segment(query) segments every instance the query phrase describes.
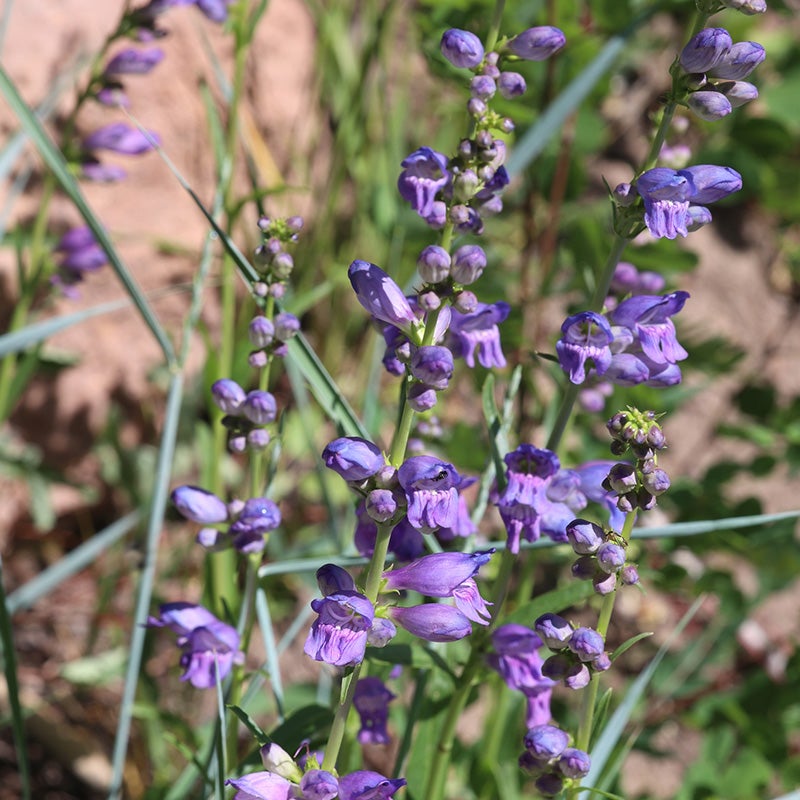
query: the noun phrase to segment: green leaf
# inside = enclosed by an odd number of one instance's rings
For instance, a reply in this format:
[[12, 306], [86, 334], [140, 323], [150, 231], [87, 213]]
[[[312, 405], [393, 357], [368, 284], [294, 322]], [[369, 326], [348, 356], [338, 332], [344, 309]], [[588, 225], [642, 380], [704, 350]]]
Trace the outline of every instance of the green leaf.
[[652, 632], [641, 632], [627, 640], [617, 648], [616, 648], [611, 657], [612, 662], [624, 653], [634, 645], [634, 644], [643, 639], [648, 638], [653, 635]]
[[270, 739], [267, 735], [250, 716], [244, 709], [237, 705], [227, 705], [227, 708], [233, 712], [248, 729], [258, 742], [259, 747], [269, 743]]
[[90, 686], [104, 684], [123, 676], [128, 656], [128, 651], [126, 647], [118, 647], [99, 654], [77, 659], [64, 665], [60, 671], [61, 676], [72, 683]]
[[428, 648], [406, 644], [390, 644], [382, 648], [368, 647], [366, 651], [367, 660], [393, 664], [400, 664], [420, 669], [425, 669], [436, 667], [446, 674], [455, 682], [456, 677], [450, 666], [439, 654]]
[[330, 709], [321, 705], [311, 704], [299, 709], [269, 734], [269, 740], [273, 741], [289, 752], [293, 752], [299, 742], [307, 739], [315, 743], [322, 742], [327, 735], [333, 720], [333, 715]]
[[559, 613], [585, 600], [594, 594], [594, 588], [591, 581], [581, 581], [573, 580], [562, 587], [543, 594], [512, 612], [509, 616], [502, 620], [500, 624], [504, 624], [512, 622], [531, 626], [540, 615], [548, 612]]

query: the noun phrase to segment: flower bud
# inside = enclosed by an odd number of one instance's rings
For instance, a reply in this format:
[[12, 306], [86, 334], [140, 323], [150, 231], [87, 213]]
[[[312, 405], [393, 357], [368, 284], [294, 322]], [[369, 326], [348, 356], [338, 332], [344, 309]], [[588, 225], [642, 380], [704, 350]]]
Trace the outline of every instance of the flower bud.
[[572, 565], [571, 570], [573, 577], [580, 580], [588, 580], [593, 578], [596, 572], [596, 562], [592, 556], [585, 555], [578, 558]]
[[657, 468], [651, 472], [643, 476], [643, 486], [651, 495], [659, 496], [668, 490], [670, 486], [670, 480], [668, 474], [663, 469]]
[[326, 596], [338, 594], [342, 592], [356, 591], [356, 585], [351, 575], [343, 568], [334, 564], [328, 563], [321, 566], [316, 573], [316, 578], [318, 586], [322, 595]]
[[562, 652], [550, 656], [544, 661], [541, 667], [541, 672], [543, 676], [549, 678], [554, 681], [560, 681], [565, 678], [574, 664], [574, 656], [568, 653]]
[[470, 84], [470, 89], [473, 96], [484, 101], [490, 99], [494, 96], [497, 87], [494, 79], [486, 75], [478, 75], [473, 78]]
[[589, 555], [595, 553], [604, 540], [604, 533], [602, 528], [594, 523], [581, 519], [574, 519], [566, 527], [566, 532], [567, 538], [574, 552], [579, 555]]
[[360, 481], [372, 476], [385, 464], [383, 456], [379, 448], [370, 442], [359, 437], [343, 437], [330, 442], [323, 451], [322, 456], [325, 465], [336, 472], [347, 481]]
[[766, 53], [764, 47], [758, 43], [749, 41], [735, 43], [725, 56], [711, 71], [714, 77], [732, 80], [739, 80], [748, 76], [765, 58]]
[[554, 797], [562, 792], [564, 788], [564, 782], [562, 776], [555, 773], [547, 772], [537, 778], [534, 783], [537, 792], [543, 796], [548, 797]]
[[413, 354], [409, 363], [409, 368], [413, 377], [430, 387], [439, 390], [446, 389], [454, 370], [454, 364], [452, 352], [447, 347], [432, 345], [426, 345], [418, 348]]
[[397, 503], [392, 491], [387, 489], [375, 489], [367, 495], [365, 503], [365, 508], [368, 515], [377, 523], [383, 523], [391, 519], [397, 511]]
[[463, 245], [456, 250], [453, 256], [451, 270], [452, 279], [461, 285], [469, 285], [476, 281], [481, 275], [487, 264], [485, 251], [479, 245]]
[[566, 732], [552, 725], [538, 725], [528, 730], [524, 737], [523, 742], [525, 748], [538, 758], [547, 760], [559, 757], [568, 745], [569, 738]]
[[717, 84], [716, 89], [723, 93], [730, 103], [733, 108], [739, 107], [757, 98], [759, 95], [757, 88], [752, 84], [745, 81], [731, 81]]
[[614, 464], [608, 475], [608, 486], [615, 492], [619, 494], [623, 494], [636, 488], [638, 483], [636, 471], [632, 465], [624, 463]]
[[471, 314], [478, 310], [478, 302], [477, 297], [473, 292], [465, 290], [456, 294], [453, 301], [453, 308], [462, 314]]
[[579, 659], [584, 662], [591, 662], [604, 652], [605, 646], [604, 640], [600, 633], [593, 629], [586, 627], [581, 627], [573, 631], [573, 632], [568, 644], [569, 649], [578, 656]]
[[274, 337], [274, 325], [266, 316], [258, 316], [252, 319], [248, 327], [248, 338], [250, 342], [254, 347], [263, 348], [270, 345]]
[[524, 78], [520, 73], [505, 71], [500, 74], [497, 83], [498, 89], [501, 95], [507, 99], [513, 99], [521, 96], [525, 93], [527, 86]]
[[467, 103], [467, 110], [470, 116], [480, 120], [488, 111], [488, 107], [486, 103], [483, 99], [476, 97], [471, 97]]
[[626, 554], [624, 548], [619, 545], [612, 542], [606, 542], [601, 545], [596, 554], [598, 566], [606, 573], [616, 573], [624, 566], [626, 559]]
[[525, 60], [540, 61], [547, 59], [563, 47], [566, 42], [565, 34], [560, 29], [549, 26], [539, 26], [530, 28], [513, 37], [507, 44], [507, 48], [515, 55]]
[[635, 566], [631, 565], [627, 565], [620, 571], [619, 575], [621, 582], [625, 585], [635, 585], [639, 583], [640, 579], [639, 573]]
[[576, 748], [567, 747], [562, 753], [559, 758], [558, 763], [559, 768], [565, 777], [572, 779], [579, 779], [585, 777], [589, 772], [591, 765], [591, 761], [589, 755], [585, 752]]
[[286, 312], [281, 312], [274, 318], [275, 334], [276, 338], [281, 342], [285, 342], [294, 337], [301, 327], [299, 321], [293, 314]]
[[484, 57], [484, 48], [479, 38], [473, 33], [458, 29], [449, 29], [443, 34], [440, 45], [443, 56], [456, 67], [472, 69], [480, 65]]
[[591, 679], [591, 674], [589, 669], [586, 664], [576, 663], [572, 665], [564, 679], [565, 686], [573, 690], [579, 690], [585, 688], [589, 683]]
[[184, 517], [195, 522], [208, 525], [222, 522], [228, 519], [228, 509], [225, 503], [213, 493], [196, 486], [185, 485], [176, 488], [171, 494], [171, 501]]
[[247, 441], [247, 447], [252, 451], [261, 452], [267, 448], [271, 439], [269, 432], [263, 428], [257, 428], [248, 432], [246, 437]]
[[262, 425], [269, 424], [275, 420], [277, 413], [276, 401], [273, 395], [267, 391], [255, 390], [248, 393], [244, 402], [241, 407], [241, 411], [245, 417], [255, 424]]
[[424, 248], [419, 255], [417, 262], [417, 266], [420, 276], [424, 282], [431, 284], [436, 284], [442, 282], [448, 277], [451, 261], [450, 255], [444, 248], [435, 245], [431, 245]]
[[248, 356], [248, 365], [254, 369], [261, 369], [265, 367], [269, 361], [267, 354], [264, 350], [257, 350], [251, 352]]
[[464, 171], [456, 175], [453, 180], [453, 197], [458, 202], [467, 202], [472, 199], [478, 190], [480, 183], [480, 179], [474, 170], [470, 169], [465, 169]]
[[438, 401], [436, 390], [422, 383], [416, 383], [409, 388], [407, 399], [410, 407], [417, 413], [423, 413], [434, 408]]
[[271, 265], [271, 272], [278, 280], [285, 281], [290, 277], [294, 267], [293, 257], [288, 252], [280, 252], [273, 258]]
[[592, 580], [595, 593], [601, 596], [605, 596], [616, 590], [617, 577], [615, 573], [606, 574], [601, 572], [595, 575]]
[[534, 624], [534, 629], [546, 646], [553, 650], [560, 650], [567, 647], [569, 641], [573, 634], [573, 629], [567, 620], [557, 614], [547, 613], [537, 618]]
[[289, 754], [274, 742], [270, 742], [261, 747], [260, 752], [262, 762], [265, 769], [269, 772], [280, 776], [295, 783], [299, 783], [302, 776], [302, 772], [299, 767], [294, 761]]
[[746, 15], [753, 15], [767, 12], [767, 7], [766, 0], [722, 0], [723, 5], [729, 8], [737, 10]]
[[691, 111], [700, 118], [706, 121], [716, 121], [730, 114], [732, 110], [731, 104], [724, 94], [716, 91], [697, 91], [689, 95], [687, 103]]
[[212, 398], [214, 402], [224, 413], [235, 415], [239, 413], [241, 405], [244, 403], [246, 396], [244, 389], [237, 383], [230, 379], [219, 379], [211, 387]]
[[705, 225], [709, 224], [712, 220], [711, 212], [704, 206], [690, 205], [688, 211], [687, 231], [692, 232], [699, 229]]
[[688, 73], [704, 73], [709, 71], [719, 63], [732, 47], [732, 40], [729, 33], [724, 28], [707, 28], [702, 30], [691, 39], [683, 49], [679, 59], [681, 67]]
[[384, 618], [375, 617], [369, 630], [367, 640], [370, 646], [381, 648], [386, 646], [390, 640], [396, 636], [397, 632], [396, 626], [389, 620]]

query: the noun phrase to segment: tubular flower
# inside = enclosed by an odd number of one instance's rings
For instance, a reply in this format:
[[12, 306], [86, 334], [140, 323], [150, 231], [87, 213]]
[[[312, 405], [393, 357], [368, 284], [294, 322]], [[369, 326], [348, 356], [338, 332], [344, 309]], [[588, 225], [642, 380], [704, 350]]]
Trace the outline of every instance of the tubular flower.
[[239, 636], [235, 628], [223, 622], [202, 606], [185, 602], [161, 604], [158, 617], [149, 617], [147, 625], [155, 627], [167, 627], [177, 635], [177, 644], [183, 650], [180, 663], [185, 670], [180, 680], [189, 681], [195, 688], [210, 688], [226, 677], [234, 665], [243, 663], [244, 655], [239, 649]]
[[425, 556], [404, 567], [383, 573], [386, 590], [412, 590], [430, 597], [451, 597], [457, 588], [477, 573], [481, 566], [487, 563], [494, 550], [474, 553], [459, 553], [455, 552], [437, 553]]
[[452, 316], [447, 343], [455, 355], [464, 357], [465, 361], [470, 368], [474, 368], [476, 355], [480, 364], [486, 368], [503, 367], [507, 364], [501, 348], [499, 326], [508, 316], [510, 311], [510, 306], [502, 301], [489, 305], [480, 303], [474, 312], [463, 314], [454, 310]]
[[374, 618], [374, 607], [366, 597], [354, 591], [342, 591], [312, 601], [311, 607], [319, 615], [312, 625], [304, 647], [305, 653], [315, 660], [338, 666], [351, 666], [361, 662], [364, 657], [369, 631]]
[[377, 265], [361, 260], [351, 262], [348, 272], [349, 279], [359, 302], [374, 318], [396, 327], [408, 334], [418, 321], [407, 299], [398, 285]]
[[567, 318], [561, 326], [562, 336], [556, 345], [559, 362], [573, 384], [582, 384], [586, 377], [585, 363], [590, 359], [597, 373], [601, 375], [606, 371], [611, 361], [612, 354], [609, 346], [613, 340], [611, 327], [606, 319], [595, 312], [584, 311]]
[[360, 679], [357, 684], [353, 700], [353, 704], [360, 716], [361, 726], [357, 738], [360, 743], [381, 744], [388, 744], [391, 740], [387, 729], [388, 717], [388, 703], [396, 697], [379, 678], [370, 676]]
[[454, 607], [436, 603], [408, 607], [394, 607], [389, 609], [389, 613], [393, 620], [414, 635], [427, 641], [440, 642], [452, 642], [463, 638], [471, 634], [472, 628], [469, 619], [460, 611]]
[[436, 195], [447, 186], [450, 181], [447, 157], [427, 147], [422, 147], [410, 154], [400, 165], [404, 168], [398, 179], [398, 190], [402, 198], [411, 204], [412, 208], [423, 218], [428, 218], [433, 214]]
[[342, 437], [331, 442], [326, 446], [322, 454], [325, 465], [336, 472], [347, 481], [362, 481], [376, 474], [385, 463], [382, 453], [376, 445], [360, 437]]
[[398, 480], [406, 495], [408, 504], [407, 517], [412, 526], [423, 533], [432, 533], [439, 528], [452, 528], [457, 524], [459, 499], [457, 487], [461, 479], [452, 465], [432, 456], [416, 456], [408, 459], [398, 470]]

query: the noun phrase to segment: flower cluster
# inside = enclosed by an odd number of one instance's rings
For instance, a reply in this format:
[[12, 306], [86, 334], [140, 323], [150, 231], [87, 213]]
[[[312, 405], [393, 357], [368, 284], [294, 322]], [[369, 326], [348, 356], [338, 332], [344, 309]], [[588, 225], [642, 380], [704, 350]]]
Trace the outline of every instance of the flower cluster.
[[556, 796], [574, 781], [578, 781], [589, 773], [590, 765], [590, 756], [583, 751], [569, 746], [569, 737], [566, 732], [552, 725], [540, 724], [529, 729], [523, 739], [525, 750], [519, 759], [519, 765], [526, 773], [536, 778], [535, 783], [536, 789], [544, 796]]
[[406, 785], [405, 779], [388, 779], [375, 771], [361, 770], [339, 776], [320, 768], [316, 759], [312, 757], [306, 761], [305, 770], [301, 769], [292, 757], [275, 743], [270, 743], [263, 746], [260, 751], [262, 762], [266, 769], [226, 781], [227, 785], [233, 786], [237, 791], [232, 800], [338, 800], [389, 800], [397, 790]]
[[529, 444], [523, 444], [503, 458], [506, 464], [505, 489], [495, 489], [493, 496], [507, 532], [507, 547], [513, 553], [518, 553], [521, 540], [536, 542], [543, 533], [559, 543], [566, 541], [566, 524], [591, 501], [605, 504], [612, 516], [612, 525], [617, 519], [617, 513], [610, 494], [600, 485], [608, 470], [608, 462], [589, 462], [574, 469], [562, 469], [557, 455], [549, 450], [537, 448]]
[[[214, 494], [196, 486], [185, 485], [176, 488], [171, 494], [172, 503], [185, 518], [203, 525], [197, 536], [197, 542], [209, 550], [220, 550], [232, 547], [244, 554], [261, 553], [265, 546], [265, 536], [280, 525], [281, 515], [276, 503], [265, 497], [252, 498], [245, 501], [237, 500], [227, 504]], [[212, 526], [224, 523], [228, 526], [224, 531]]]
[[680, 54], [679, 63], [686, 74], [685, 82], [689, 93], [686, 102], [691, 111], [702, 119], [709, 121], [717, 120], [731, 113], [732, 109], [742, 105], [758, 97], [758, 91], [754, 85], [743, 80], [765, 59], [765, 50], [760, 44], [750, 41], [739, 42], [734, 44], [728, 31], [723, 28], [707, 28], [700, 31], [689, 41]]
[[[319, 615], [312, 625], [305, 644], [305, 653], [315, 660], [342, 667], [355, 665], [363, 661], [367, 644], [383, 648], [396, 634], [395, 622], [415, 636], [429, 641], [448, 642], [463, 638], [472, 632], [471, 621], [484, 625], [489, 623], [490, 613], [478, 590], [474, 578], [481, 566], [488, 561], [494, 551], [471, 553], [438, 553], [425, 556], [404, 567], [384, 572], [381, 591], [391, 596], [375, 603], [358, 591], [354, 580], [344, 569], [328, 563], [317, 571], [317, 582], [324, 597], [312, 601], [311, 607]], [[405, 607], [396, 606], [391, 595], [402, 591], [413, 591], [432, 598], [453, 598], [455, 606], [438, 603], [426, 603]]]
[[690, 294], [684, 291], [677, 291], [664, 295], [638, 294], [625, 299], [603, 315], [590, 311], [583, 311], [568, 317], [561, 326], [562, 336], [556, 345], [559, 362], [573, 384], [582, 384], [587, 378], [587, 363], [593, 368], [588, 374], [622, 386], [642, 384], [659, 387], [669, 386], [679, 383], [682, 376], [678, 363], [689, 355], [678, 342], [672, 317], [682, 309]]
[[[632, 223], [641, 226], [642, 221], [652, 237], [674, 239], [679, 235], [685, 237], [689, 233], [710, 222], [712, 218], [706, 204], [716, 202], [741, 189], [742, 185], [741, 174], [729, 167], [710, 165], [700, 165], [677, 170], [666, 167], [658, 167], [645, 171], [632, 183], [621, 183], [612, 191], [617, 207], [617, 227], [629, 235]], [[642, 204], [636, 203], [640, 197]]]
[[616, 589], [618, 580], [627, 585], [638, 584], [638, 573], [635, 566], [627, 562], [626, 543], [615, 531], [605, 531], [598, 524], [577, 517], [568, 524], [566, 530], [568, 540], [573, 550], [579, 556], [572, 566], [573, 576], [580, 579], [592, 580], [595, 591], [602, 596], [608, 594]]
[[195, 688], [211, 688], [228, 675], [234, 664], [243, 664], [245, 655], [239, 650], [240, 638], [235, 628], [223, 622], [202, 606], [185, 602], [174, 602], [161, 605], [158, 617], [149, 617], [147, 625], [154, 627], [167, 627], [177, 635], [177, 644], [183, 650], [180, 663], [185, 670], [180, 680], [189, 681]]
[[57, 272], [51, 279], [51, 283], [60, 287], [64, 294], [73, 298], [77, 296], [74, 286], [83, 280], [85, 274], [94, 272], [107, 263], [107, 256], [96, 240], [90, 229], [86, 226], [78, 226], [68, 230], [61, 236], [54, 249], [58, 256], [58, 261], [56, 265]]
[[547, 658], [542, 665], [542, 674], [554, 681], [563, 681], [570, 689], [583, 689], [591, 679], [590, 667], [597, 672], [607, 670], [611, 664], [610, 658], [605, 651], [605, 643], [602, 635], [597, 631], [588, 627], [573, 628], [567, 620], [556, 614], [547, 613], [539, 617], [534, 624], [534, 629], [544, 643], [554, 654]]

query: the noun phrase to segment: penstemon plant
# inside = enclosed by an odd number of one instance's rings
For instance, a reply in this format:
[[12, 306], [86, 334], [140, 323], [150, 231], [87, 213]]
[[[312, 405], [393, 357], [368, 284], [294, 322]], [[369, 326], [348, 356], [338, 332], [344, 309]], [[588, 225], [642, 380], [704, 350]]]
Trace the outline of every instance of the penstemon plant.
[[[531, 442], [514, 416], [520, 383], [534, 380], [503, 349], [504, 329], [514, 314], [514, 291], [502, 300], [491, 286], [492, 236], [503, 215], [515, 137], [514, 101], [527, 96], [530, 69], [550, 70], [572, 45], [562, 30], [548, 23], [504, 34], [504, 2], [498, 2], [488, 30], [449, 28], [440, 33], [440, 55], [458, 73], [467, 111], [464, 131], [445, 145], [420, 144], [399, 163], [395, 188], [427, 242], [413, 254], [417, 272], [407, 287], [362, 252], [345, 270], [353, 295], [382, 339], [382, 363], [398, 399], [384, 410], [392, 425], [364, 427], [305, 338], [294, 298], [295, 257], [311, 227], [300, 216], [259, 215], [260, 242], [248, 262], [233, 241], [241, 205], [233, 197], [232, 161], [238, 134], [235, 112], [228, 121], [226, 159], [219, 165], [219, 206], [206, 214], [226, 249], [221, 274], [222, 339], [209, 391], [212, 431], [205, 485], [171, 483], [170, 506], [193, 524], [205, 559], [205, 588], [152, 605], [155, 552], [166, 499], [154, 492], [148, 526], [148, 564], [139, 599], [109, 797], [120, 797], [144, 638], [175, 634], [183, 680], [199, 693], [216, 693], [218, 715], [184, 749], [188, 765], [170, 788], [155, 787], [152, 797], [232, 797], [236, 800], [351, 800], [515, 797], [615, 797], [610, 749], [621, 744], [608, 680], [623, 655], [648, 635], [616, 633], [614, 609], [621, 594], [645, 591], [646, 555], [634, 541], [672, 482], [662, 463], [669, 426], [656, 398], [642, 409], [625, 395], [631, 386], [659, 390], [680, 385], [688, 351], [679, 343], [674, 320], [691, 297], [658, 273], [622, 260], [636, 242], [680, 239], [712, 222], [710, 206], [743, 189], [742, 174], [726, 164], [694, 163], [675, 122], [679, 109], [714, 123], [759, 95], [747, 79], [766, 56], [758, 42], [732, 40], [724, 19], [767, 11], [759, 0], [697, 0], [694, 18], [669, 68], [669, 88], [654, 119], [645, 154], [625, 181], [607, 189], [607, 257], [552, 331], [536, 368], [550, 367], [552, 400]], [[123, 36], [156, 37], [156, 17], [177, 2], [153, 2], [126, 12], [93, 66], [58, 148], [81, 179], [110, 181], [123, 177], [99, 161], [102, 149], [133, 155], [160, 148], [159, 138], [129, 123], [113, 123], [79, 140], [74, 135], [76, 113], [88, 98], [124, 107], [122, 76], [149, 73], [164, 57], [158, 48], [123, 49], [106, 62], [107, 46]], [[314, 458], [321, 485], [345, 496], [353, 532], [339, 552], [293, 546], [298, 512], [281, 503], [283, 474], [298, 485], [305, 476], [288, 462], [289, 383], [299, 404], [303, 377], [337, 431]], [[60, 260], [34, 265], [22, 289], [28, 300], [13, 327], [25, 327], [38, 280], [47, 279], [67, 292], [106, 261], [107, 249], [91, 226], [67, 230], [54, 248]], [[472, 402], [461, 389], [481, 382], [488, 446], [464, 465], [452, 462], [442, 439], [450, 418]], [[265, 4], [195, 3], [213, 21], [228, 23], [234, 35], [233, 110], [243, 91], [246, 50]], [[291, 702], [277, 657], [276, 628], [303, 643], [296, 668], [333, 686], [331, 702], [307, 705]], [[270, 605], [280, 576], [315, 574], [317, 593], [293, 621], [273, 620]], [[591, 438], [606, 418], [610, 456], [578, 458], [568, 444], [577, 409]], [[8, 412], [16, 361], [7, 355], [0, 378], [0, 404]], [[186, 354], [166, 345], [163, 356], [173, 375], [182, 376]], [[551, 576], [537, 586], [544, 546], [552, 546]], [[170, 476], [170, 446], [164, 445], [158, 479]], [[275, 707], [269, 715], [257, 701], [268, 683]], [[476, 742], [466, 711], [483, 719]], [[43, 238], [48, 214], [45, 202], [35, 228]], [[236, 270], [247, 284], [246, 298], [236, 294]], [[258, 642], [263, 642], [267, 659], [254, 670]], [[250, 372], [235, 368], [237, 345]], [[498, 405], [498, 374], [508, 376]], [[623, 407], [606, 413], [612, 394]]]

